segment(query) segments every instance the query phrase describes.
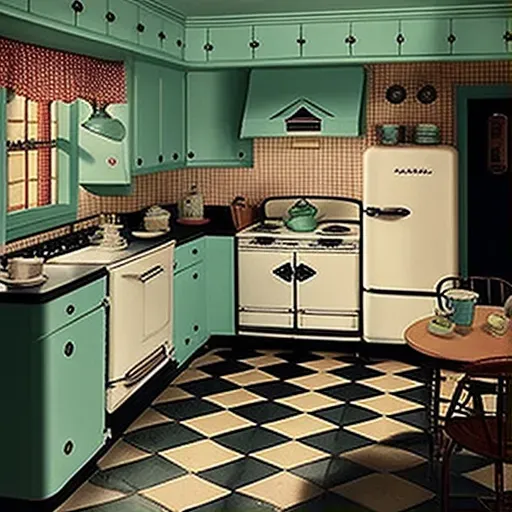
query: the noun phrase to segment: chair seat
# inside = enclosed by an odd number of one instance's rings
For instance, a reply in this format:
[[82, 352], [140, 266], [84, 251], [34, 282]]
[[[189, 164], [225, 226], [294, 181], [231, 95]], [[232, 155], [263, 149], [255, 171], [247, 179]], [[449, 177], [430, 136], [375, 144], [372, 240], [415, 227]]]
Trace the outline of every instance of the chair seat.
[[[503, 456], [500, 455], [497, 441], [497, 423], [495, 415], [484, 418], [480, 417], [457, 417], [447, 420], [445, 427], [446, 434], [454, 440], [459, 445], [466, 449], [479, 455], [493, 459], [500, 459], [507, 463], [512, 461], [512, 446], [507, 447]], [[487, 428], [490, 433], [489, 437], [487, 433]]]

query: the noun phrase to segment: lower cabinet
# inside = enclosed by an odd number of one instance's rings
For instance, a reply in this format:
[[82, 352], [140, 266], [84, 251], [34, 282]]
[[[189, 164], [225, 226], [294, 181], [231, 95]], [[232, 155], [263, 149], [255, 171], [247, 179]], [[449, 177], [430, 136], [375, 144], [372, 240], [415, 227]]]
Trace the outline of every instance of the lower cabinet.
[[174, 324], [173, 343], [178, 364], [183, 365], [207, 340], [211, 334], [222, 334], [229, 335], [235, 333], [234, 320], [234, 238], [226, 236], [207, 236], [203, 239], [178, 246], [175, 251], [175, 260], [178, 264], [174, 276]]
[[197, 351], [208, 338], [208, 332], [206, 322], [206, 284], [204, 272], [204, 261], [193, 265], [186, 269], [176, 273], [174, 277], [174, 332], [173, 341], [176, 359], [179, 365], [183, 364], [193, 353]]
[[[106, 280], [102, 279], [44, 304], [0, 304], [0, 323], [2, 327], [2, 338], [11, 342], [3, 345], [3, 359], [9, 362], [0, 373], [1, 404], [9, 414], [8, 421], [0, 421], [0, 437], [5, 440], [0, 461], [0, 496], [28, 500], [42, 500], [55, 495], [92, 457], [105, 442], [105, 394], [106, 314], [102, 302], [106, 294]], [[64, 304], [67, 312], [65, 317], [60, 313]]]

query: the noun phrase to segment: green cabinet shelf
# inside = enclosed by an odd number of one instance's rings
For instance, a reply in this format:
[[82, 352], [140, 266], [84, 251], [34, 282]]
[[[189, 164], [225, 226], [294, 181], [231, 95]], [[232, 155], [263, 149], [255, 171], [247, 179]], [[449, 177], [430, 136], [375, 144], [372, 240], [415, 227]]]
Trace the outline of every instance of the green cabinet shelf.
[[186, 94], [187, 100], [186, 110], [187, 114], [187, 167], [251, 167], [253, 163], [252, 140], [240, 140], [239, 136], [248, 82], [248, 71], [240, 69], [230, 70], [198, 71], [188, 72], [186, 78], [187, 90]]
[[106, 313], [102, 304], [106, 294], [106, 279], [102, 278], [75, 291], [43, 304], [3, 304], [0, 310], [0, 321], [4, 338], [16, 341], [3, 345], [3, 356], [9, 363], [0, 374], [3, 407], [9, 411], [9, 421], [0, 422], [0, 436], [10, 441], [4, 444], [1, 461], [0, 496], [31, 500], [41, 500], [55, 495], [99, 450], [105, 442]]

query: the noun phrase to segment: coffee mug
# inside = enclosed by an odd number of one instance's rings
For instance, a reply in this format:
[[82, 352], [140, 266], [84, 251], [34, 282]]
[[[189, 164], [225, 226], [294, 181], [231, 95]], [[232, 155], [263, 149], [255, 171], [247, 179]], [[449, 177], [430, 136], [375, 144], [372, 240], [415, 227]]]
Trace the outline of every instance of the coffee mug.
[[44, 258], [30, 258], [16, 257], [8, 260], [7, 269], [8, 275], [11, 280], [24, 280], [34, 278], [42, 274]]
[[441, 299], [439, 303], [442, 311], [448, 318], [458, 326], [467, 327], [471, 327], [474, 319], [475, 306], [479, 296], [479, 294], [471, 290], [461, 289], [450, 289], [440, 293]]

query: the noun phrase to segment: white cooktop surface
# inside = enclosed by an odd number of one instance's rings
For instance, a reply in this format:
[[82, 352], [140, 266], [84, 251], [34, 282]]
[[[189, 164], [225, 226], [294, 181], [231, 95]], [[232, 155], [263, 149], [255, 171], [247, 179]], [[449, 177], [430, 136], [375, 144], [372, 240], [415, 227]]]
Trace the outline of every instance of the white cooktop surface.
[[[267, 220], [264, 222], [260, 222], [252, 225], [242, 230], [235, 235], [238, 237], [248, 238], [261, 237], [286, 238], [291, 239], [307, 239], [330, 238], [340, 238], [348, 240], [359, 240], [360, 234], [360, 226], [357, 224], [338, 222], [320, 222], [315, 230], [310, 232], [296, 232], [291, 230], [286, 227], [283, 221], [277, 220]], [[350, 230], [342, 233], [324, 233], [322, 230], [327, 227], [336, 225], [348, 228]], [[278, 229], [271, 231], [261, 231], [255, 228], [263, 224], [277, 226]]]
[[119, 250], [115, 251], [113, 250], [103, 249], [97, 246], [89, 246], [84, 248], [76, 250], [66, 254], [49, 259], [47, 263], [74, 264], [109, 264], [123, 257], [126, 251], [124, 250]]

